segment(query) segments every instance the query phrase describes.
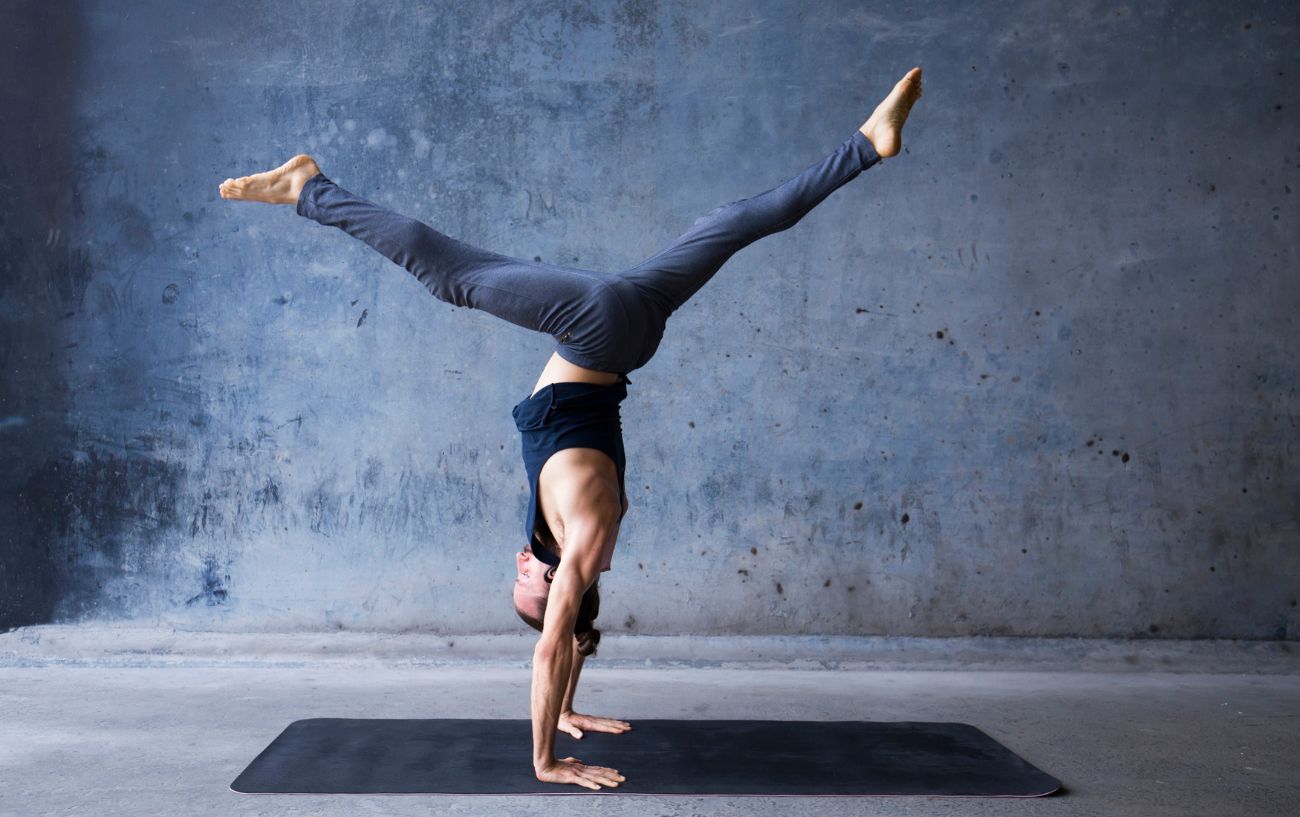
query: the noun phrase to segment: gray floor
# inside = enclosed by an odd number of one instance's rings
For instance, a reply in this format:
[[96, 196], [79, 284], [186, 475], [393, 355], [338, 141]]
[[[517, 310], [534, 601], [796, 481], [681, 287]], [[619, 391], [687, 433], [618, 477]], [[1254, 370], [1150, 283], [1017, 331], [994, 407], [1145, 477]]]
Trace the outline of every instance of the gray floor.
[[[757, 650], [721, 640], [692, 644], [677, 661], [663, 642], [610, 639], [584, 675], [577, 709], [626, 718], [747, 718], [963, 721], [977, 726], [1065, 784], [1066, 792], [1039, 799], [913, 798], [600, 797], [252, 796], [229, 792], [230, 780], [292, 720], [310, 717], [528, 717], [527, 641], [461, 639], [456, 661], [421, 648], [423, 636], [241, 636], [29, 628], [0, 635], [0, 773], [0, 814], [29, 817], [60, 814], [313, 815], [404, 814], [747, 815], [789, 814], [990, 815], [1295, 815], [1300, 812], [1300, 684], [1291, 645], [1212, 645], [1215, 660], [1233, 672], [1215, 672], [1205, 647], [1108, 643], [1042, 643], [1009, 657], [996, 649], [979, 660], [980, 641], [911, 642], [891, 660], [929, 666], [901, 669], [830, 660], [809, 668], [788, 659], [814, 642], [777, 639]], [[959, 669], [940, 655], [963, 654]], [[636, 663], [637, 646], [656, 657]], [[1099, 669], [1065, 671], [1060, 665], [1091, 666]]]

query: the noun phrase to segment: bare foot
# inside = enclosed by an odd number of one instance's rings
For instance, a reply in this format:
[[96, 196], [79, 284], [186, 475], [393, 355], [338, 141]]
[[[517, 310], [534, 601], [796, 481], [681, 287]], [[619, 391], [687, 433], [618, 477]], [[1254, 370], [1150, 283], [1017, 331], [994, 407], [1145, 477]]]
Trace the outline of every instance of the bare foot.
[[222, 198], [265, 202], [275, 204], [296, 204], [303, 187], [308, 180], [321, 171], [309, 155], [298, 154], [276, 169], [234, 179], [226, 179], [219, 187]]
[[880, 158], [896, 156], [902, 148], [902, 129], [912, 106], [922, 96], [921, 68], [915, 67], [908, 72], [894, 87], [890, 93], [878, 106], [860, 130], [871, 142]]

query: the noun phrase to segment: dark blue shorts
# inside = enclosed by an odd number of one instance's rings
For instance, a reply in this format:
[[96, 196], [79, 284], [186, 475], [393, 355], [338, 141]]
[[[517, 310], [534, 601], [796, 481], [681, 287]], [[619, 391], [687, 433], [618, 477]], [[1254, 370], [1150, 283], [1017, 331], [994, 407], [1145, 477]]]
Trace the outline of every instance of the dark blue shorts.
[[858, 130], [838, 148], [781, 185], [754, 196], [723, 204], [695, 221], [691, 228], [639, 265], [617, 273], [598, 272], [508, 257], [456, 240], [419, 221], [394, 212], [350, 192], [318, 173], [305, 184], [297, 203], [297, 214], [342, 229], [409, 271], [438, 299], [459, 306], [482, 310], [517, 325], [555, 337], [559, 356], [583, 368], [625, 374], [646, 365], [658, 348], [668, 317], [698, 291], [734, 253], [760, 238], [790, 228], [823, 199], [880, 159], [870, 142]]

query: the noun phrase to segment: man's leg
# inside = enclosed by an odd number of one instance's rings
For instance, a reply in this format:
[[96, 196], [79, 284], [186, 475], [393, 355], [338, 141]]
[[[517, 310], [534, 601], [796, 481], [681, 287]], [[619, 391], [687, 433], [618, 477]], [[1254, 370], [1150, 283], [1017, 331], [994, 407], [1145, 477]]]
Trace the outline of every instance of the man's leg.
[[725, 204], [697, 220], [689, 230], [662, 250], [636, 267], [620, 274], [638, 285], [644, 293], [670, 314], [679, 308], [705, 284], [732, 255], [758, 239], [790, 228], [834, 191], [880, 160], [870, 142], [858, 131], [834, 151], [782, 185], [754, 196]]
[[898, 83], [863, 126], [833, 152], [779, 186], [759, 194], [720, 206], [695, 222], [692, 228], [639, 266], [620, 274], [633, 282], [666, 314], [671, 314], [702, 287], [733, 254], [756, 240], [793, 227], [822, 200], [885, 157], [896, 155], [901, 147], [901, 130], [910, 108], [920, 95], [920, 69], [913, 69]]
[[572, 320], [572, 305], [581, 302], [592, 288], [591, 273], [524, 261], [479, 248], [450, 237], [417, 220], [395, 212], [344, 189], [325, 176], [305, 154], [272, 171], [225, 182], [221, 188], [223, 197], [295, 205], [298, 214], [324, 225], [339, 228], [410, 272], [438, 299], [453, 305], [481, 310], [528, 329], [555, 335], [567, 330]]
[[320, 173], [306, 183], [296, 204], [296, 212], [323, 225], [339, 228], [407, 270], [438, 299], [457, 306], [482, 310], [526, 328], [549, 333], [555, 329], [558, 307], [567, 297], [579, 296], [583, 292], [581, 279], [558, 272], [550, 274], [548, 269], [476, 247], [446, 235], [420, 221], [385, 208], [339, 186]]

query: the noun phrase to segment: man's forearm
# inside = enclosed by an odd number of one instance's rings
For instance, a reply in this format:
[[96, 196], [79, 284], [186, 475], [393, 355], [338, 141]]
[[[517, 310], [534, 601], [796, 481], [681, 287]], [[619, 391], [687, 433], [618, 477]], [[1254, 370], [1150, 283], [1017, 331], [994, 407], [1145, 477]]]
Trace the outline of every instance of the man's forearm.
[[572, 657], [572, 664], [568, 684], [561, 707], [561, 713], [571, 713], [573, 709], [573, 703], [580, 674], [582, 670], [585, 658], [578, 650], [576, 637], [573, 642]]
[[564, 644], [554, 647], [547, 646], [547, 639], [542, 639], [534, 650], [531, 696], [531, 703], [534, 749], [534, 768], [540, 769], [554, 761], [554, 747], [557, 724], [566, 689], [569, 683], [574, 651], [570, 645]]

